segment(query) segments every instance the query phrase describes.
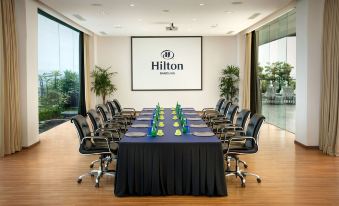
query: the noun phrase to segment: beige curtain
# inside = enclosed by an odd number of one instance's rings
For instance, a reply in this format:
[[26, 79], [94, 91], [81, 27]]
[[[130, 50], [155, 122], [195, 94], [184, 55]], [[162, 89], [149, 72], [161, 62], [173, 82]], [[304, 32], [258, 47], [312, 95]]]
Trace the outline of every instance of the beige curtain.
[[250, 109], [250, 83], [251, 65], [251, 41], [252, 37], [251, 33], [247, 33], [246, 36], [245, 55], [245, 64], [244, 69], [243, 84], [242, 97], [241, 108], [244, 109]]
[[4, 86], [3, 81], [3, 73], [4, 69], [3, 58], [3, 44], [2, 25], [2, 9], [0, 9], [0, 157], [3, 157], [4, 155], [4, 136], [3, 125], [4, 121], [3, 117], [4, 111], [3, 103], [4, 101], [3, 90]]
[[90, 37], [88, 34], [84, 34], [84, 61], [85, 79], [85, 96], [86, 108], [87, 110], [91, 109], [91, 93], [90, 88], [91, 84], [90, 73], [90, 60], [89, 55], [90, 57], [89, 50], [89, 43]]
[[16, 37], [15, 21], [14, 16], [14, 0], [0, 0], [1, 19], [1, 23], [2, 37], [0, 40], [2, 41], [3, 48], [1, 57], [3, 66], [0, 72], [3, 80], [3, 89], [1, 98], [3, 106], [6, 111], [6, 121], [0, 121], [3, 126], [3, 140], [1, 143], [2, 150], [4, 154], [10, 154], [21, 150], [22, 141], [21, 134], [20, 126], [19, 95], [19, 88], [18, 57]]
[[339, 155], [339, 81], [339, 11], [339, 0], [325, 0], [324, 16], [323, 39], [323, 58], [322, 81], [321, 112], [320, 123], [319, 146], [323, 152], [329, 155]]

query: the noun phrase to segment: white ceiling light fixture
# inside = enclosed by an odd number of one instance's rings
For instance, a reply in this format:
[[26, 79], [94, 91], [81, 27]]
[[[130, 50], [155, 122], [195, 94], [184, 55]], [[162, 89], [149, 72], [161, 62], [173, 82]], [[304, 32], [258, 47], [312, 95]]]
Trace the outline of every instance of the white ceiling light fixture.
[[248, 18], [248, 19], [252, 19], [250, 20], [254, 19], [260, 15], [262, 13], [255, 13]]
[[235, 32], [233, 31], [229, 31], [225, 34], [229, 35]]
[[206, 5], [203, 3], [198, 4], [201, 6], [202, 6]]
[[165, 10], [162, 10], [162, 12], [167, 13], [171, 11], [167, 9], [163, 9]]
[[136, 5], [133, 3], [132, 3], [128, 6], [133, 7]]
[[114, 28], [117, 29], [121, 29], [124, 28], [120, 25], [115, 25]]
[[169, 26], [166, 26], [166, 31], [177, 31], [178, 29], [178, 27], [174, 26], [174, 25], [173, 21]]
[[73, 14], [74, 17], [81, 21], [86, 21], [86, 19], [80, 15], [78, 14]]
[[235, 1], [231, 3], [234, 5], [238, 5], [243, 4], [243, 2], [239, 1]]
[[101, 7], [103, 5], [99, 3], [92, 3], [91, 6], [97, 7]]
[[230, 11], [224, 11], [224, 13], [228, 14], [232, 14], [234, 12]]

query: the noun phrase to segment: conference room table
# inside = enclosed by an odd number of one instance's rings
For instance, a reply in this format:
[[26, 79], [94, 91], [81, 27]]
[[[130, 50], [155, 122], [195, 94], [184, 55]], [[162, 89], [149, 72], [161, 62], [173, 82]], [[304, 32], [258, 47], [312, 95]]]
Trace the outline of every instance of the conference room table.
[[[195, 195], [218, 196], [227, 196], [227, 191], [224, 169], [224, 162], [221, 141], [215, 136], [194, 136], [192, 132], [208, 132], [212, 131], [208, 127], [200, 128], [190, 128], [190, 133], [183, 134], [179, 136], [175, 136], [175, 132], [179, 127], [173, 127], [174, 122], [179, 122], [173, 119], [172, 109], [164, 108], [164, 120], [158, 120], [164, 122], [165, 126], [161, 128], [164, 132], [164, 136], [159, 136], [129, 137], [125, 135], [120, 141], [116, 171], [116, 175], [114, 192], [116, 196], [145, 196], [150, 195], [154, 196], [163, 195]], [[141, 124], [146, 124], [150, 125], [150, 120], [146, 120], [151, 114], [154, 109], [150, 108], [144, 108], [132, 125]], [[204, 123], [198, 114], [191, 108], [183, 108], [184, 115], [188, 118], [195, 118], [195, 121], [188, 120], [188, 125], [193, 124], [200, 124]], [[129, 127], [127, 132], [143, 132], [147, 133], [148, 128], [139, 128]]]

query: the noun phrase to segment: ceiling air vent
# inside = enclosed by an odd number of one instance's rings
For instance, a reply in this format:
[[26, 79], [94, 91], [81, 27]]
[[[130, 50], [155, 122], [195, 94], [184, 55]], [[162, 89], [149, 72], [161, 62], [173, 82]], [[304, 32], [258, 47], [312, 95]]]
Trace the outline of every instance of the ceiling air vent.
[[171, 23], [170, 25], [166, 27], [166, 30], [169, 31], [177, 31], [178, 29], [178, 27], [174, 26], [174, 23]]
[[78, 14], [73, 14], [74, 17], [81, 21], [85, 21], [87, 20]]
[[249, 19], [254, 19], [260, 15], [262, 13], [255, 13], [248, 18]]

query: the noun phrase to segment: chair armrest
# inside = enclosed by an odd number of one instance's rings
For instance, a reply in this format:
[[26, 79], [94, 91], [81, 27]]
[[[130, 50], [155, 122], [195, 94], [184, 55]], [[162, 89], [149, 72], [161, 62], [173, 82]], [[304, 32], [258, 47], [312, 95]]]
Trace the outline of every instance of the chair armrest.
[[129, 110], [135, 112], [137, 111], [133, 108], [123, 108], [123, 110]]
[[229, 130], [235, 130], [233, 131], [238, 130], [240, 129], [243, 130], [243, 128], [239, 126], [233, 125], [226, 125], [226, 127], [222, 128], [222, 132], [225, 132], [226, 129], [226, 131]]
[[203, 112], [208, 110], [212, 110], [215, 111], [215, 108], [203, 108], [202, 110]]
[[253, 140], [256, 145], [256, 139], [254, 137], [244, 136], [235, 136], [228, 139], [228, 145], [227, 152], [225, 153], [229, 153], [231, 143], [233, 142], [231, 141], [238, 141], [249, 140], [249, 139]]

